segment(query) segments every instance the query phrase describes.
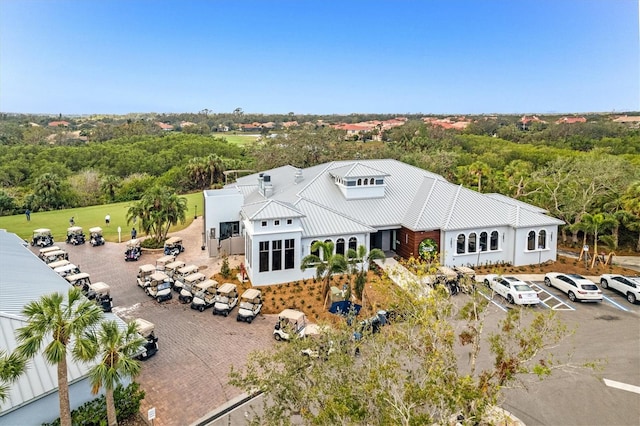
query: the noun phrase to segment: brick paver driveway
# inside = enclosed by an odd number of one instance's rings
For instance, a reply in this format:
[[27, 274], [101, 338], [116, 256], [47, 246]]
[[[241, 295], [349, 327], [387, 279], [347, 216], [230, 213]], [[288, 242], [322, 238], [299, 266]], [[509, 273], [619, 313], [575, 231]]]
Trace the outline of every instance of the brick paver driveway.
[[[188, 425], [242, 392], [228, 384], [228, 373], [231, 366], [241, 369], [249, 352], [255, 349], [266, 348], [274, 344], [272, 333], [275, 317], [270, 315], [260, 316], [250, 324], [235, 321], [235, 309], [229, 317], [213, 316], [210, 308], [201, 313], [179, 303], [176, 292], [172, 300], [159, 304], [136, 285], [136, 275], [139, 266], [145, 263], [152, 263], [163, 254], [145, 252], [138, 262], [124, 262], [125, 243], [111, 243], [98, 247], [88, 245], [72, 246], [63, 242], [56, 244], [69, 252], [70, 261], [79, 265], [82, 271], [90, 274], [92, 282], [103, 281], [110, 285], [116, 314], [124, 320], [140, 317], [155, 323], [160, 351], [152, 358], [143, 363], [142, 373], [137, 379], [147, 394], [141, 409], [145, 416], [148, 408], [156, 407], [155, 425]], [[198, 265], [208, 277], [219, 270], [219, 260], [208, 258], [206, 251], [201, 251], [202, 218], [198, 218], [186, 229], [171, 235], [184, 237], [185, 252], [178, 256], [179, 260]], [[230, 263], [233, 268], [242, 259], [231, 257]]]

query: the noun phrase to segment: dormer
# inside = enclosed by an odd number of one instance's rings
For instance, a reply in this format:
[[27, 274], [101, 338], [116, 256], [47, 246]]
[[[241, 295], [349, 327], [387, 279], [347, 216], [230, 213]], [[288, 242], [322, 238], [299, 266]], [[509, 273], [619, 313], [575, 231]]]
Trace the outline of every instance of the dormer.
[[390, 175], [357, 162], [356, 163], [329, 170], [329, 173], [333, 179], [335, 184], [341, 191], [347, 200], [356, 199], [370, 199], [381, 198], [385, 196], [385, 187], [386, 189], [385, 179]]

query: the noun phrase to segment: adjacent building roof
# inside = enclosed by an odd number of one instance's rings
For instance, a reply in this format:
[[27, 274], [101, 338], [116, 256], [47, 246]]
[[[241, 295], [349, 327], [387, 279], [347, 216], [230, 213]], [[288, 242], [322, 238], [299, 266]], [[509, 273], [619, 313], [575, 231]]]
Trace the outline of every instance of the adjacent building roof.
[[[544, 209], [498, 194], [483, 194], [449, 182], [441, 176], [413, 166], [391, 159], [336, 161], [302, 169], [302, 173], [294, 167], [285, 166], [263, 172], [270, 176], [273, 192], [267, 198], [258, 190], [258, 174], [241, 177], [234, 185], [244, 194], [246, 211], [253, 209], [253, 203], [263, 203], [268, 200], [279, 201], [295, 207], [303, 217], [305, 232], [308, 236], [335, 235], [366, 232], [403, 226], [416, 231], [441, 230], [459, 230], [486, 227], [509, 226], [513, 227], [559, 225], [563, 222], [545, 214]], [[335, 176], [345, 177], [384, 176], [384, 197], [352, 199], [347, 199], [335, 182]]]
[[[39, 300], [41, 296], [58, 292], [64, 294], [70, 289], [70, 284], [30, 251], [27, 243], [16, 235], [0, 229], [0, 265], [2, 272], [0, 276], [0, 349], [10, 353], [17, 347], [16, 330], [26, 324], [22, 311], [25, 305], [33, 301]], [[38, 355], [29, 362], [27, 371], [10, 387], [8, 399], [0, 405], [0, 415], [21, 407], [36, 399], [57, 391], [57, 366], [48, 364], [42, 355]], [[69, 356], [68, 361], [69, 382], [71, 383], [86, 376], [91, 365], [73, 361]], [[126, 324], [113, 314], [105, 314], [105, 320], [116, 320], [122, 328]]]

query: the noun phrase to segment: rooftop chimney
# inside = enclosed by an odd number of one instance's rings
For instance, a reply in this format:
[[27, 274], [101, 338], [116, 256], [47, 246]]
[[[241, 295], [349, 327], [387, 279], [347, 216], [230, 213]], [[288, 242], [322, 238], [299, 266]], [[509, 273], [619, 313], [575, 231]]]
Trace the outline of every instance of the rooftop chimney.
[[297, 184], [303, 181], [304, 179], [302, 171], [302, 169], [297, 169], [294, 176], [294, 180], [295, 184]]

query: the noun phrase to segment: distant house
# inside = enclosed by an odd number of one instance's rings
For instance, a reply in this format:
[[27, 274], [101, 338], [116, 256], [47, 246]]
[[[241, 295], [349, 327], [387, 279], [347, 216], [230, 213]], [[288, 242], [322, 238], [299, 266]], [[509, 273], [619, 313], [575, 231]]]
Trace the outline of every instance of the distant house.
[[192, 122], [186, 121], [182, 121], [180, 124], [181, 127], [196, 126], [197, 124]]
[[555, 121], [556, 124], [565, 124], [582, 123], [586, 123], [588, 120], [584, 117], [579, 117], [574, 116], [570, 117], [563, 117]]
[[518, 125], [521, 130], [528, 130], [531, 124], [533, 123], [537, 123], [546, 124], [547, 122], [541, 119], [534, 115], [529, 117], [525, 115], [523, 115], [521, 119], [518, 121]]
[[173, 125], [161, 122], [155, 122], [156, 125], [160, 127], [163, 131], [173, 131], [174, 129]]
[[53, 121], [48, 123], [48, 127], [69, 127], [70, 123], [66, 121]]
[[467, 120], [466, 117], [450, 117], [442, 119], [431, 117], [424, 117], [423, 121], [437, 127], [448, 129], [463, 130], [471, 124], [471, 121]]
[[[24, 241], [16, 235], [0, 229], [0, 257], [3, 261], [3, 265], [12, 265], [3, 268], [0, 283], [0, 349], [10, 353], [17, 347], [16, 330], [26, 324], [21, 311], [27, 303], [38, 300], [42, 295], [58, 292], [66, 294], [70, 285], [29, 250]], [[59, 416], [59, 402], [57, 384], [57, 366], [48, 364], [42, 355], [38, 355], [28, 363], [28, 369], [16, 382], [10, 385], [7, 400], [0, 405], [0, 425], [33, 425], [52, 422]], [[68, 370], [70, 401], [72, 410], [97, 397], [90, 392], [92, 388], [88, 376], [92, 364], [73, 361], [69, 355], [68, 360]], [[107, 320], [116, 320], [123, 329], [126, 324], [114, 314], [108, 313], [104, 315]]]
[[262, 128], [262, 124], [257, 122], [253, 122], [253, 123], [240, 124], [238, 125], [240, 129], [241, 130], [245, 132], [261, 132]]
[[205, 217], [204, 224], [205, 245], [212, 256], [224, 251], [230, 254], [245, 254], [245, 268], [253, 285], [258, 286], [294, 281], [314, 276], [315, 270], [300, 271], [301, 259], [310, 254], [314, 241], [330, 241], [334, 243], [335, 253], [343, 254], [362, 245], [368, 250], [376, 248], [404, 258], [419, 257], [423, 246], [433, 248], [440, 263], [449, 266], [508, 263], [518, 266], [556, 260], [558, 227], [563, 222], [546, 214], [545, 210], [499, 194], [483, 194], [449, 182], [441, 176], [395, 160], [336, 161], [302, 169], [286, 166], [243, 177], [219, 190], [204, 190]]
[[630, 125], [634, 127], [640, 127], [640, 116], [630, 116], [624, 115], [616, 118], [612, 120], [613, 122], [625, 124]]

